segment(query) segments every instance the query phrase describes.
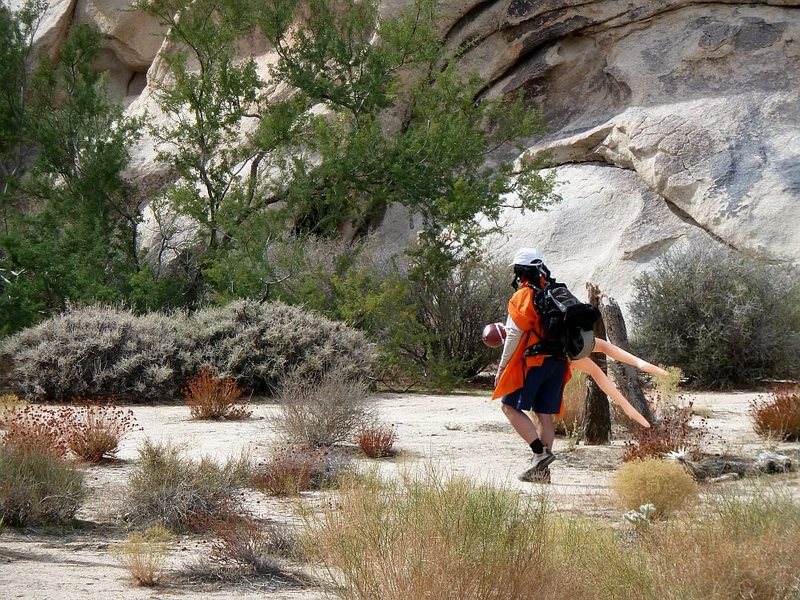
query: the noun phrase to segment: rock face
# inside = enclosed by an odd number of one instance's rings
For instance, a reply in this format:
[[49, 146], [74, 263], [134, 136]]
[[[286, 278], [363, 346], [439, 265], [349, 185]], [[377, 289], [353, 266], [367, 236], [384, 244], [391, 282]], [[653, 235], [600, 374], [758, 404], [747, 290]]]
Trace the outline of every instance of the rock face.
[[[539, 246], [554, 273], [581, 292], [585, 281], [592, 281], [623, 304], [630, 298], [632, 279], [668, 249], [692, 242], [723, 245], [773, 264], [800, 265], [800, 13], [800, 0], [703, 1], [695, 0], [458, 0], [444, 0], [439, 9], [444, 37], [465, 71], [478, 71], [486, 82], [485, 97], [501, 97], [522, 91], [530, 104], [542, 107], [552, 129], [546, 137], [529, 141], [530, 153], [550, 152], [563, 201], [546, 213], [504, 215], [506, 236], [492, 240], [492, 251], [504, 259], [519, 245]], [[130, 102], [133, 114], [157, 114], [147, 82], [159, 80], [157, 55], [164, 33], [153, 19], [127, 10], [130, 0], [79, 0], [55, 2], [39, 33], [40, 47], [53, 54], [73, 21], [98, 25], [106, 39], [105, 63], [111, 71], [112, 88]], [[146, 188], [158, 184], [164, 168], [155, 163], [153, 143], [145, 138], [134, 152], [133, 171]], [[395, 243], [405, 235], [406, 218], [385, 223], [385, 233]], [[262, 44], [245, 44], [263, 66], [272, 60], [269, 49]], [[406, 1], [384, 0], [383, 11], [391, 12]]]

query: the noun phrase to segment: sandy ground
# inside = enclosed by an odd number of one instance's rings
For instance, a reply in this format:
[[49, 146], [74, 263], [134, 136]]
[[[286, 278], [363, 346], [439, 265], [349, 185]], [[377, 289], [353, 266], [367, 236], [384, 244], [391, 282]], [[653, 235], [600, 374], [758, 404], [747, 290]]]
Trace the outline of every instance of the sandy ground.
[[[137, 449], [145, 437], [187, 444], [193, 455], [208, 455], [219, 459], [234, 456], [247, 449], [255, 458], [267, 456], [275, 436], [269, 426], [275, 405], [256, 402], [252, 419], [246, 421], [210, 422], [189, 420], [188, 408], [179, 405], [132, 407], [141, 430], [126, 436], [115, 461], [84, 469], [92, 492], [78, 515], [84, 526], [69, 532], [7, 529], [0, 538], [0, 598], [77, 600], [86, 597], [125, 599], [188, 598], [251, 598], [260, 593], [278, 600], [325, 598], [322, 590], [311, 584], [291, 584], [261, 580], [242, 584], [199, 584], [170, 576], [164, 585], [152, 589], [138, 588], [111, 555], [109, 547], [125, 538], [113, 522], [123, 498], [124, 482], [135, 467]], [[488, 400], [488, 395], [440, 395], [380, 394], [370, 400], [383, 419], [396, 425], [398, 456], [380, 461], [359, 460], [364, 464], [375, 464], [387, 478], [433, 467], [444, 473], [459, 473], [480, 481], [506, 486], [525, 494], [546, 494], [555, 508], [618, 521], [621, 514], [610, 491], [610, 477], [621, 462], [624, 429], [618, 428], [611, 446], [576, 446], [573, 440], [557, 438], [554, 449], [559, 458], [552, 464], [552, 485], [520, 483], [515, 476], [525, 468], [530, 452], [509, 426], [496, 403]], [[739, 392], [684, 396], [708, 414], [709, 450], [751, 457], [768, 448], [800, 459], [800, 444], [774, 444], [757, 438], [747, 415], [749, 403], [757, 394]], [[247, 501], [256, 513], [275, 522], [297, 524], [297, 500], [271, 498], [255, 492]], [[169, 567], [175, 572], [203, 548], [203, 540], [197, 536], [183, 536], [170, 558]], [[800, 497], [800, 474], [779, 477], [779, 481]], [[325, 501], [320, 494], [307, 493], [303, 500], [312, 504]]]

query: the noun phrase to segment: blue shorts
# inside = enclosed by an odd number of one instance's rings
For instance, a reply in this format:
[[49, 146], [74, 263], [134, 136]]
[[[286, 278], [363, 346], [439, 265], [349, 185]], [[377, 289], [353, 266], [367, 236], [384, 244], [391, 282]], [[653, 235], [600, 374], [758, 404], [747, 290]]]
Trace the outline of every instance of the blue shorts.
[[548, 356], [541, 366], [529, 368], [522, 388], [502, 397], [501, 402], [519, 410], [523, 410], [546, 414], [557, 414], [560, 410], [564, 386], [564, 380], [567, 364], [564, 360]]

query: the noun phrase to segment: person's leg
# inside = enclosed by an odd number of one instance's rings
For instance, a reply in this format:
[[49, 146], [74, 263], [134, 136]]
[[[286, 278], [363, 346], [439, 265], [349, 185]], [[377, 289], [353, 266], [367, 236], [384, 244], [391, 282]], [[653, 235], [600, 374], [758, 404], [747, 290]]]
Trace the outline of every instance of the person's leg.
[[584, 372], [592, 378], [606, 395], [622, 409], [624, 413], [632, 419], [645, 427], [650, 427], [649, 422], [635, 409], [610, 380], [600, 367], [587, 357], [576, 361], [571, 361], [572, 368]]
[[539, 436], [534, 423], [524, 412], [506, 404], [502, 404], [502, 411], [515, 430], [529, 445], [535, 441]]
[[546, 413], [537, 413], [536, 414], [539, 426], [538, 431], [538, 436], [545, 448], [549, 450], [552, 450], [555, 435], [554, 430], [553, 415]]
[[603, 353], [615, 360], [631, 365], [643, 371], [656, 376], [663, 377], [668, 375], [667, 371], [627, 352], [615, 345], [607, 341], [596, 337], [595, 342], [594, 351]]

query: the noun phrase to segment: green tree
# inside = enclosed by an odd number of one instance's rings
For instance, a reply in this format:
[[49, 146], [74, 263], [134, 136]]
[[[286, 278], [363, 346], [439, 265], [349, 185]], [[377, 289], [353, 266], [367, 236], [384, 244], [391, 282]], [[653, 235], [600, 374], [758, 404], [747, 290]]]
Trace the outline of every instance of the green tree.
[[[540, 113], [526, 108], [522, 99], [476, 101], [483, 84], [476, 76], [462, 74], [447, 59], [436, 33], [435, 6], [422, 0], [392, 19], [380, 18], [375, 1], [298, 0], [202, 0], [188, 4], [174, 0], [148, 0], [139, 5], [159, 17], [169, 26], [171, 49], [164, 58], [171, 74], [159, 90], [159, 102], [172, 123], [158, 134], [165, 147], [161, 157], [174, 167], [178, 181], [167, 193], [175, 208], [198, 223], [194, 279], [197, 299], [263, 296], [269, 286], [285, 277], [269, 260], [269, 245], [289, 234], [327, 236], [364, 234], [379, 220], [390, 203], [401, 203], [423, 218], [417, 264], [441, 274], [475, 249], [512, 196], [520, 209], [539, 209], [551, 195], [553, 181], [540, 177], [536, 164], [528, 164], [513, 178], [510, 164], [487, 167], [488, 156], [518, 139], [544, 131]], [[253, 60], [235, 61], [236, 44], [257, 27], [279, 56], [269, 72], [269, 87], [260, 79]]]
[[139, 122], [123, 119], [121, 109], [106, 97], [104, 77], [90, 67], [100, 48], [99, 34], [86, 26], [74, 26], [61, 47], [57, 61], [44, 58], [36, 68], [28, 64], [34, 26], [46, 5], [31, 3], [18, 13], [4, 12], [8, 53], [18, 59], [13, 65], [6, 65], [14, 79], [16, 94], [4, 93], [0, 114], [11, 116], [2, 122], [2, 157], [4, 165], [3, 228], [0, 237], [0, 269], [7, 274], [0, 284], [1, 336], [37, 321], [50, 311], [63, 309], [68, 301], [79, 303], [124, 300], [131, 276], [137, 272], [136, 243], [137, 209], [130, 205], [128, 184], [120, 175], [128, 160], [128, 147], [137, 135]]

